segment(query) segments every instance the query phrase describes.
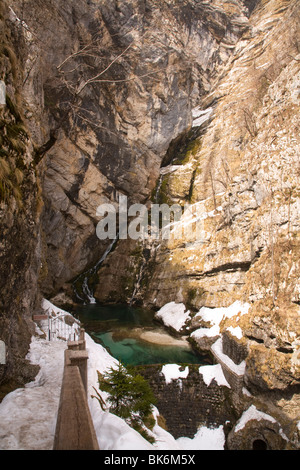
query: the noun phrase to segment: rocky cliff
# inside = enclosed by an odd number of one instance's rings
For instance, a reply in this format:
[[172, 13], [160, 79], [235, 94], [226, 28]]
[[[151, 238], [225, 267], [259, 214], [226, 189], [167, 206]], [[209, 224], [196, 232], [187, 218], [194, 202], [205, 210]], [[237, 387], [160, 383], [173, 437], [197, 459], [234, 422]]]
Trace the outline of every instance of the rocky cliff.
[[[27, 3], [22, 13], [30, 31], [34, 31], [28, 62], [28, 92], [33, 98], [33, 91], [44, 98], [37, 105], [38, 113], [33, 111], [30, 123], [41, 143], [49, 147], [43, 165], [43, 191], [45, 203], [43, 226], [45, 253], [43, 288], [48, 295], [55, 293], [64, 285], [100, 257], [105, 247], [95, 236], [96, 210], [100, 204], [109, 203], [116, 205], [120, 194], [128, 196], [130, 202], [144, 202], [148, 200], [159, 176], [159, 169], [170, 144], [191, 126], [192, 118], [191, 109], [211, 87], [210, 82], [220, 64], [226, 62], [236, 41], [248, 27], [248, 9], [240, 2], [228, 5], [222, 2], [207, 3], [191, 1], [178, 2], [134, 1], [124, 2], [98, 1], [69, 3], [57, 1], [47, 3], [32, 1]], [[44, 124], [42, 132], [40, 126], [41, 113]]]
[[6, 356], [0, 366], [0, 384], [4, 383], [3, 393], [23, 384], [34, 377], [37, 371], [25, 359], [33, 330], [32, 317], [39, 296], [37, 286], [40, 265], [39, 232], [39, 220], [42, 205], [41, 192], [36, 164], [34, 157], [34, 145], [27, 126], [25, 115], [28, 108], [22, 92], [24, 59], [27, 53], [26, 41], [17, 24], [11, 24], [9, 8], [4, 1], [0, 6], [0, 76], [3, 86], [3, 101], [0, 106], [0, 227], [0, 261], [1, 265], [0, 284], [0, 338], [5, 344]]
[[1, 2], [1, 85], [6, 86], [6, 102], [1, 111], [1, 323], [2, 339], [7, 345], [8, 365], [1, 372], [6, 382], [16, 374], [18, 383], [23, 383], [22, 374], [26, 376], [24, 361], [32, 330], [31, 317], [39, 303], [40, 294], [48, 296], [67, 290], [66, 284], [98, 260], [108, 247], [96, 237], [95, 228], [97, 223], [96, 208], [105, 201], [116, 205], [120, 194], [127, 195], [130, 201], [143, 202], [149, 198], [159, 176], [159, 170], [170, 143], [187, 130], [192, 120], [191, 109], [207, 91], [217, 67], [228, 59], [233, 45], [247, 28], [248, 16], [255, 2], [238, 2], [230, 6], [220, 1], [209, 4], [204, 2], [108, 1], [50, 2], [9, 0]]
[[[299, 87], [299, 3], [279, 1], [259, 2], [249, 20], [248, 28], [232, 50], [231, 56], [212, 79], [210, 89], [193, 112], [195, 117], [192, 129], [170, 146], [163, 164], [156, 202], [172, 204], [189, 204], [192, 215], [184, 215], [173, 227], [170, 238], [154, 243], [149, 239], [140, 244], [139, 252], [124, 241], [105, 262], [99, 272], [101, 283], [96, 293], [100, 300], [129, 299], [159, 309], [168, 302], [183, 302], [193, 314], [203, 307], [227, 307], [237, 300], [250, 303], [249, 313], [239, 322], [239, 315], [223, 323], [221, 331], [240, 326], [242, 338], [231, 337], [232, 342], [243, 348], [246, 365], [243, 383], [270, 409], [280, 411], [287, 422], [297, 422], [298, 412], [300, 368], [299, 345]], [[125, 275], [120, 266], [122, 255], [126, 250]], [[207, 348], [207, 337], [198, 341], [199, 348]], [[237, 364], [240, 360], [230, 351]], [[175, 236], [180, 229], [183, 236]], [[191, 322], [190, 327], [195, 328], [196, 322]]]
[[[188, 165], [195, 169], [188, 196], [191, 204], [200, 206], [201, 231], [196, 240], [170, 240], [160, 246], [156, 253], [159, 268], [154, 273], [144, 295], [154, 304], [161, 304], [167, 300], [188, 301], [191, 308], [228, 306], [236, 299], [251, 303], [250, 313], [245, 321], [244, 335], [250, 339], [248, 378], [251, 384], [273, 389], [282, 388], [299, 382], [299, 276], [299, 126], [299, 45], [296, 39], [299, 35], [298, 26], [299, 6], [296, 2], [262, 2], [250, 20], [251, 28], [237, 45], [236, 49], [210, 96], [218, 103], [214, 108], [212, 121], [197, 142], [197, 150], [188, 156]], [[190, 175], [182, 166], [168, 177], [167, 187], [173, 198], [179, 181]], [[182, 198], [180, 191], [175, 197]]]

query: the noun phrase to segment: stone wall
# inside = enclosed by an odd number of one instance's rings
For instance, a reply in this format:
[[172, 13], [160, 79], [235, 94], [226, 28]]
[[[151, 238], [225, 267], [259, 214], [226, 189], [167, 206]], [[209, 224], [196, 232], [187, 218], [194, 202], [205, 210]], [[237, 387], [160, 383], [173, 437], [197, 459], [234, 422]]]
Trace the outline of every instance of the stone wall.
[[150, 365], [136, 368], [139, 373], [147, 379], [152, 388], [157, 401], [156, 405], [161, 415], [164, 417], [168, 431], [176, 438], [184, 436], [192, 438], [200, 425], [215, 427], [225, 424], [226, 421], [233, 422], [236, 420], [232, 404], [232, 392], [227, 386], [220, 386], [213, 380], [209, 386], [207, 386], [198, 370], [199, 366], [193, 365], [189, 365], [189, 374], [187, 378], [175, 380], [170, 383], [166, 384], [165, 377], [161, 373], [162, 365]]

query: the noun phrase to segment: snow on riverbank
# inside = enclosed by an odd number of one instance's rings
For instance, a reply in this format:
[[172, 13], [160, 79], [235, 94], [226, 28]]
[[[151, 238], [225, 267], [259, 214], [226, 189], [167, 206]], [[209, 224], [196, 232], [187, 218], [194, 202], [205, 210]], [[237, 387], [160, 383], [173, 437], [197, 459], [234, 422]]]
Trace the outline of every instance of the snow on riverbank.
[[161, 319], [165, 325], [165, 326], [172, 327], [174, 330], [179, 331], [183, 328], [186, 323], [190, 318], [190, 312], [188, 311], [183, 303], [170, 302], [162, 307], [156, 314], [156, 318]]
[[[191, 335], [192, 338], [197, 339], [201, 338], [204, 336], [208, 337], [212, 337], [220, 335], [220, 324], [223, 319], [229, 318], [236, 317], [237, 322], [241, 316], [247, 314], [251, 305], [247, 303], [243, 304], [238, 300], [228, 307], [212, 308], [206, 307], [202, 307], [199, 311], [195, 316], [195, 319], [199, 318], [202, 321], [210, 324], [210, 328], [200, 328], [194, 331]], [[242, 337], [242, 331], [239, 326], [234, 329], [231, 328], [231, 333], [240, 338]]]
[[[53, 444], [64, 364], [64, 352], [67, 347], [67, 342], [62, 339], [46, 340], [42, 331], [36, 327], [36, 334], [32, 339], [27, 358], [32, 363], [40, 365], [40, 370], [33, 382], [8, 394], [0, 404], [0, 450], [52, 450]], [[101, 345], [94, 342], [90, 336], [86, 333], [86, 343], [89, 356], [88, 365], [88, 380], [89, 386], [88, 395], [89, 405], [100, 449], [105, 450], [172, 450], [224, 448], [224, 439], [220, 437], [223, 432], [221, 428], [215, 429], [200, 428], [193, 440], [183, 437], [176, 440], [166, 431], [156, 424], [153, 429], [153, 434], [156, 439], [154, 446], [150, 444], [120, 418], [108, 412], [102, 410], [97, 400], [91, 396], [95, 394], [93, 387], [98, 388], [97, 371], [103, 372], [118, 363]], [[64, 312], [48, 302], [44, 302], [43, 306], [57, 314]], [[158, 415], [157, 409], [154, 415]], [[104, 401], [106, 396], [103, 392]]]

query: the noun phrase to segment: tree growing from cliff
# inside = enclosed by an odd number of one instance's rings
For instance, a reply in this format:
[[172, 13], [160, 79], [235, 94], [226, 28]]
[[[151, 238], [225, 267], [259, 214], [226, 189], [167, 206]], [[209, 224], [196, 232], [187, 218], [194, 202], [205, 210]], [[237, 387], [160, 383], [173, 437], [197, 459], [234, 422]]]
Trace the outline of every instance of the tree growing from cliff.
[[[120, 361], [117, 368], [110, 368], [104, 376], [98, 372], [98, 381], [100, 390], [108, 393], [107, 401], [109, 405], [109, 411], [124, 419], [127, 423], [142, 435], [146, 439], [150, 442], [154, 442], [154, 440], [147, 432], [146, 427], [152, 429], [155, 422], [152, 416], [152, 407], [155, 403], [155, 398], [151, 389], [147, 381], [140, 375], [133, 372], [130, 373]], [[98, 400], [103, 410], [104, 408], [104, 401], [100, 394], [96, 391]]]

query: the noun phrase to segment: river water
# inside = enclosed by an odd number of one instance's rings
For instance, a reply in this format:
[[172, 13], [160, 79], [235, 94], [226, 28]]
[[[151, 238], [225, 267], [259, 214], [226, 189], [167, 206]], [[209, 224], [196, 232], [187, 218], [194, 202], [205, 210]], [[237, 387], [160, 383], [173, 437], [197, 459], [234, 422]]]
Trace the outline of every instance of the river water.
[[87, 305], [80, 305], [76, 307], [74, 314], [81, 322], [87, 333], [97, 342], [103, 345], [110, 353], [114, 357], [121, 361], [126, 365], [137, 365], [171, 363], [182, 364], [186, 363], [195, 364], [205, 364], [207, 358], [201, 356], [192, 349], [186, 338], [175, 338], [163, 327], [156, 323], [154, 317], [154, 312], [143, 308], [138, 308], [125, 305], [116, 305], [102, 306], [95, 304], [89, 304]]

